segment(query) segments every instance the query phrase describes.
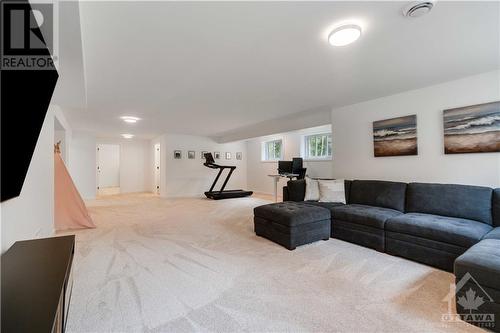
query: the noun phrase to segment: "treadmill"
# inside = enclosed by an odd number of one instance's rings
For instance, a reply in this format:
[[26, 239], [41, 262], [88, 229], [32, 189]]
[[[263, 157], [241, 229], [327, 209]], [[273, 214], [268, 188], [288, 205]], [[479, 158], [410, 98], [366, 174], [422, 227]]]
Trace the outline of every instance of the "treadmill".
[[[204, 157], [206, 161], [205, 160], [204, 166], [213, 169], [220, 169], [209, 191], [204, 192], [207, 198], [216, 200], [232, 198], [236, 198], [250, 196], [254, 193], [251, 191], [246, 191], [241, 189], [235, 190], [224, 190], [225, 187], [229, 179], [233, 172], [236, 168], [236, 166], [227, 166], [217, 165], [211, 153], [206, 153]], [[230, 170], [220, 190], [213, 190], [222, 173], [224, 169], [230, 169]]]

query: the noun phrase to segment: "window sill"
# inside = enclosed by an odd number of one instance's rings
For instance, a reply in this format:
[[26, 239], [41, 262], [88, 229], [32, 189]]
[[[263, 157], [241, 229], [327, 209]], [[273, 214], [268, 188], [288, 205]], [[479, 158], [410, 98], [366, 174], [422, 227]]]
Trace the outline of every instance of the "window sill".
[[328, 157], [330, 158], [326, 158], [310, 159], [305, 159], [304, 157], [303, 161], [306, 162], [321, 162], [332, 161], [333, 159], [333, 157]]

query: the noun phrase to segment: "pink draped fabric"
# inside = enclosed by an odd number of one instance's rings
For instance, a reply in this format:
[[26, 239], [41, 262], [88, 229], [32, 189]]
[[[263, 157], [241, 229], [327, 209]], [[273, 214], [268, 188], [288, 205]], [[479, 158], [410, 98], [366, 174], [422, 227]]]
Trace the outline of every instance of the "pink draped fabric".
[[55, 230], [61, 230], [87, 228], [94, 228], [96, 227], [92, 220], [80, 195], [74, 184], [68, 171], [59, 153], [54, 153], [55, 189]]

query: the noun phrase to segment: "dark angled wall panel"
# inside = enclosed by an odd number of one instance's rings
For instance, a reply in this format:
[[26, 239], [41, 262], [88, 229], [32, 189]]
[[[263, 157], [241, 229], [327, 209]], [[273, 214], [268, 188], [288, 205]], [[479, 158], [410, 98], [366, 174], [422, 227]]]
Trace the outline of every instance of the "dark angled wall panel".
[[[0, 74], [0, 93], [1, 151], [1, 202], [19, 195], [21, 191], [48, 108], [58, 77], [58, 72], [54, 69], [31, 70], [7, 69], [3, 65]], [[5, 53], [1, 52], [0, 61], [4, 61]], [[6, 28], [2, 22], [2, 39]], [[49, 56], [49, 51], [45, 48], [45, 57]], [[17, 3], [27, 4], [24, 0]], [[0, 22], [6, 21], [0, 18]]]

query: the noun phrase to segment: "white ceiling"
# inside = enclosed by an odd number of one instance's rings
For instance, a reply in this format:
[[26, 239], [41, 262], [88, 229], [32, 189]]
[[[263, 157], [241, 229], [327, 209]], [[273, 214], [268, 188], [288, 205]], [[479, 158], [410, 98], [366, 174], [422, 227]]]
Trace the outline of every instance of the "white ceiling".
[[[401, 10], [408, 2], [151, 2], [80, 2], [80, 14], [86, 99], [86, 106], [75, 107], [75, 103], [64, 102], [73, 109], [66, 113], [74, 129], [92, 131], [101, 136], [114, 136], [128, 131], [146, 139], [167, 132], [216, 136], [271, 119], [326, 106], [342, 106], [500, 68], [500, 2], [451, 2], [439, 1], [431, 13], [423, 17], [413, 19], [402, 17]], [[345, 47], [332, 47], [325, 41], [330, 27], [345, 20], [355, 20], [363, 25], [363, 36], [355, 43]], [[135, 125], [127, 125], [118, 120], [121, 115], [135, 115], [144, 119]], [[63, 78], [69, 70], [62, 65], [60, 73]]]

